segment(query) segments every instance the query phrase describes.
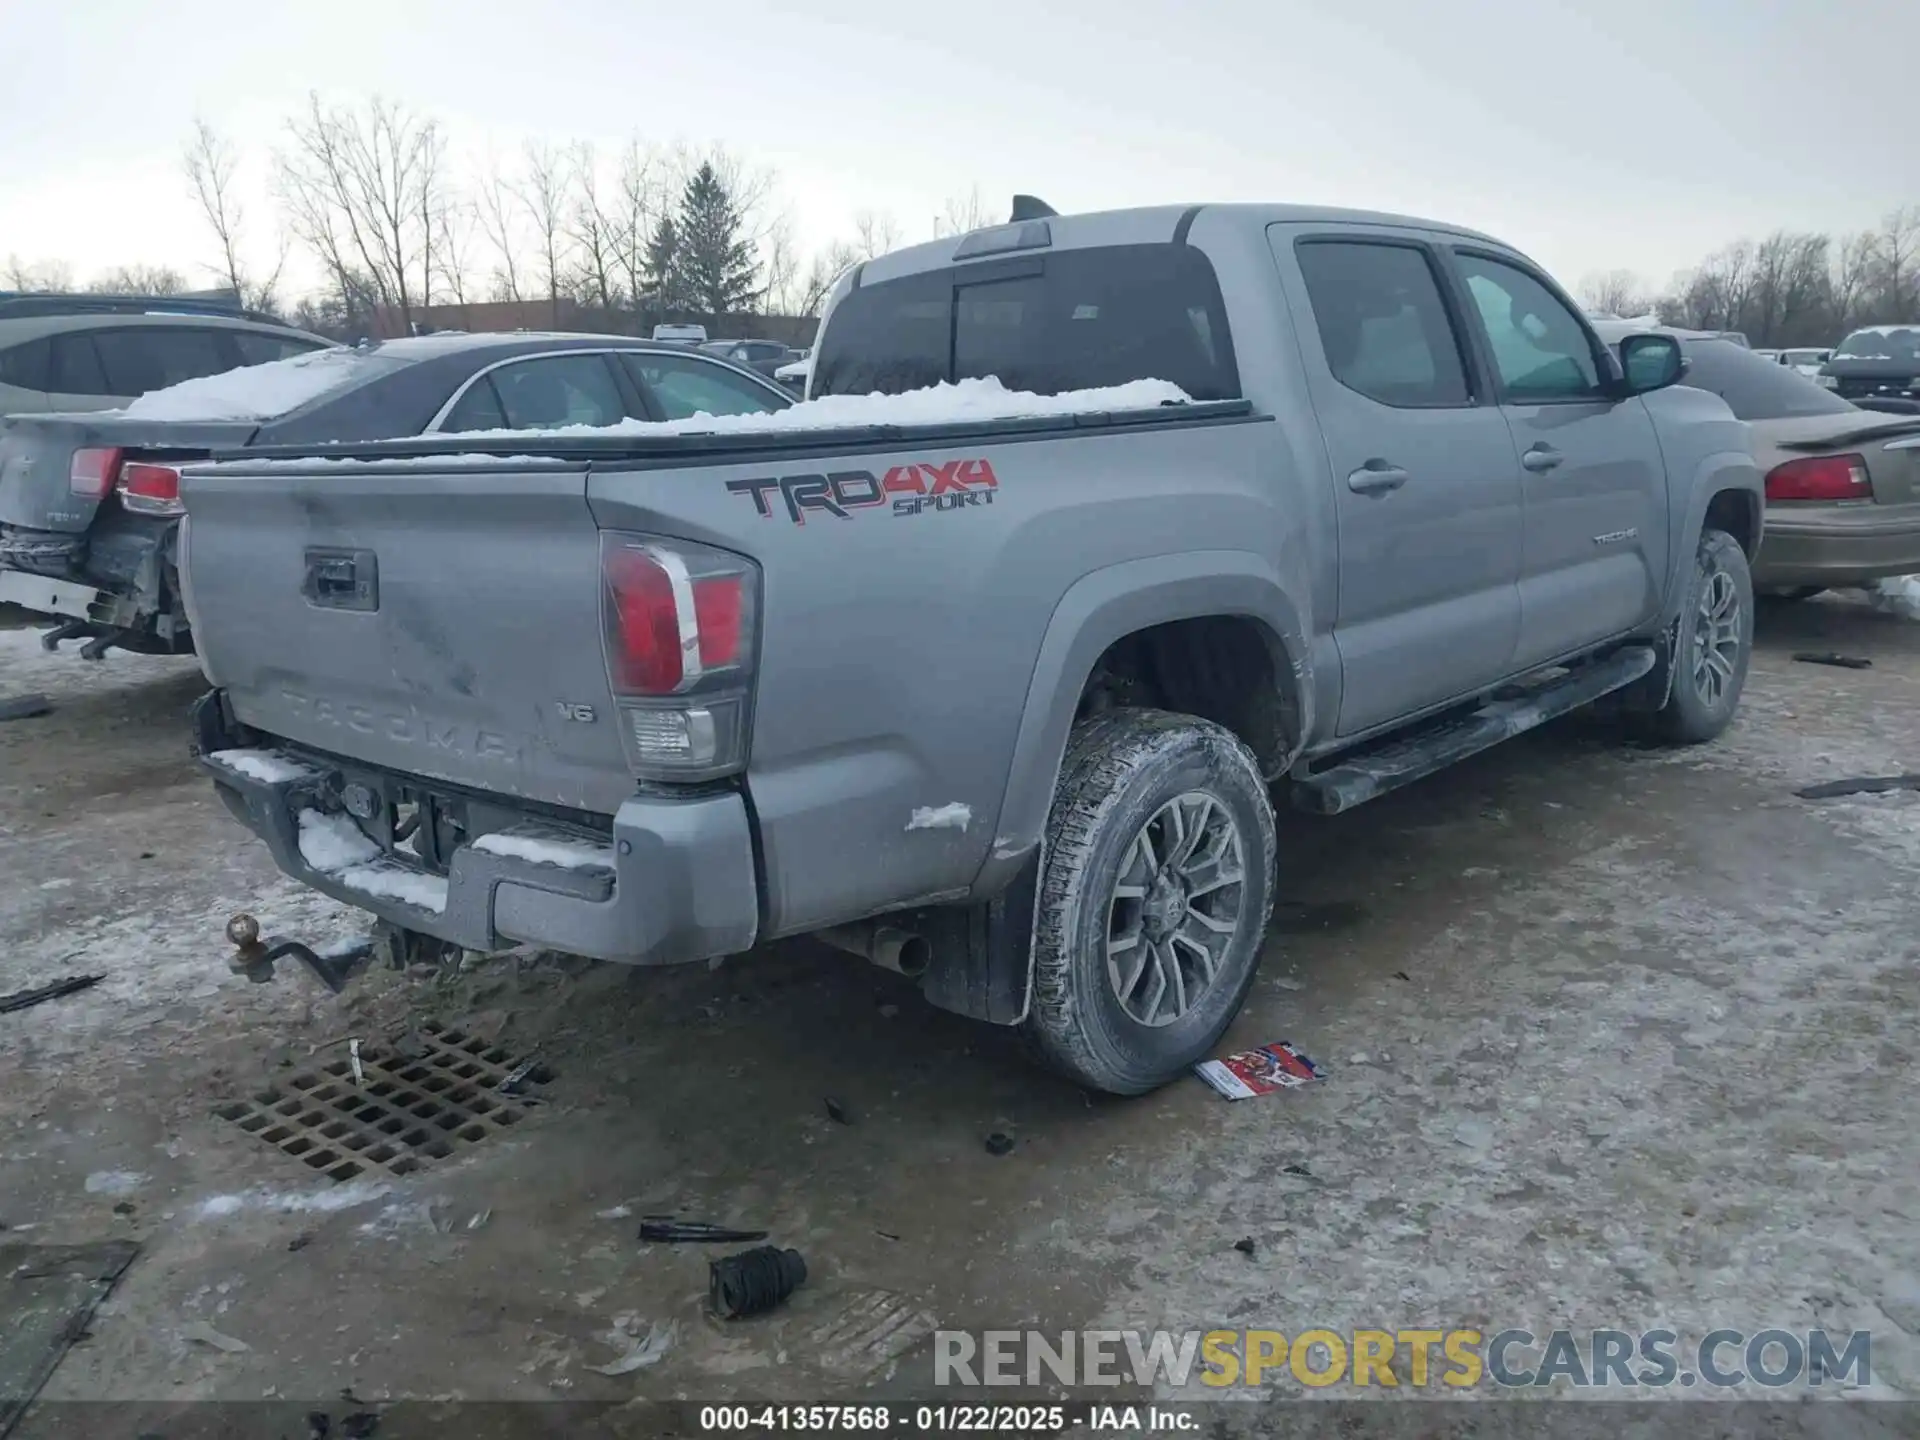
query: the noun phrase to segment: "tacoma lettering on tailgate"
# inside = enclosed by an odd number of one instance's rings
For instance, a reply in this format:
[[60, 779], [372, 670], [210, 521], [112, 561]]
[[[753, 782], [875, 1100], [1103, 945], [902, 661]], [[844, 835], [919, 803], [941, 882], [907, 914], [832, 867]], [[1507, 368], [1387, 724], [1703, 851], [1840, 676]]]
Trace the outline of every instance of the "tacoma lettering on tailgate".
[[890, 467], [881, 478], [866, 469], [726, 481], [727, 491], [750, 497], [760, 517], [771, 518], [774, 513], [772, 495], [777, 492], [792, 523], [804, 525], [809, 511], [846, 520], [856, 512], [889, 504], [895, 516], [952, 511], [991, 503], [999, 484], [990, 462], [983, 458], [954, 459], [940, 464], [926, 462]]

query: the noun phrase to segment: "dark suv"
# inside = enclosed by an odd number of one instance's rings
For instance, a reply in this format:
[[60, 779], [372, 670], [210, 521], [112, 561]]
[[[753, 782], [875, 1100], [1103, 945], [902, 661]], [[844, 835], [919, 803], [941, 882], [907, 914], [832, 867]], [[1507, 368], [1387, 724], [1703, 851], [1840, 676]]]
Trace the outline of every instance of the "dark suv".
[[144, 393], [236, 368], [278, 360], [327, 346], [327, 340], [221, 303], [161, 297], [40, 295], [0, 292], [0, 415], [113, 409]]

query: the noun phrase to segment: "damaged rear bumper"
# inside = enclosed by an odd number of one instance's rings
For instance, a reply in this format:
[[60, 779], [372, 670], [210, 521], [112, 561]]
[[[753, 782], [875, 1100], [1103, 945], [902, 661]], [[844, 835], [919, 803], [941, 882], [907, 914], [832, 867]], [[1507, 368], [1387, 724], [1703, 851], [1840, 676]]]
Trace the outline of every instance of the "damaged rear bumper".
[[[749, 821], [743, 799], [732, 791], [683, 798], [636, 796], [620, 805], [607, 834], [587, 838], [515, 807], [507, 799], [473, 799], [468, 840], [451, 851], [443, 876], [405, 850], [384, 850], [364, 841], [373, 856], [342, 859], [356, 844], [339, 799], [345, 784], [427, 783], [376, 772], [317, 754], [287, 749], [257, 752], [240, 761], [219, 756], [234, 750], [217, 690], [196, 706], [195, 727], [199, 761], [233, 815], [265, 841], [280, 869], [308, 886], [402, 926], [472, 950], [493, 951], [524, 943], [604, 960], [651, 964], [687, 963], [750, 949], [758, 933], [759, 900]], [[325, 829], [333, 834], [333, 847], [311, 844], [311, 831]], [[310, 844], [302, 850], [303, 813]]]

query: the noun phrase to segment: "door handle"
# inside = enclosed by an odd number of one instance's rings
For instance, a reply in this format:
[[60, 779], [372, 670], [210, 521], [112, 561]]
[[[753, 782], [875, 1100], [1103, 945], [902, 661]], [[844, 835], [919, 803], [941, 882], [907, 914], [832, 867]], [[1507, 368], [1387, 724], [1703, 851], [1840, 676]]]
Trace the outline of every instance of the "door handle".
[[1544, 444], [1536, 444], [1528, 449], [1521, 457], [1521, 463], [1526, 470], [1535, 473], [1544, 473], [1557, 467], [1565, 459], [1561, 451]]
[[1409, 472], [1384, 460], [1372, 459], [1347, 476], [1347, 486], [1354, 493], [1366, 495], [1382, 495], [1397, 489], [1410, 479]]

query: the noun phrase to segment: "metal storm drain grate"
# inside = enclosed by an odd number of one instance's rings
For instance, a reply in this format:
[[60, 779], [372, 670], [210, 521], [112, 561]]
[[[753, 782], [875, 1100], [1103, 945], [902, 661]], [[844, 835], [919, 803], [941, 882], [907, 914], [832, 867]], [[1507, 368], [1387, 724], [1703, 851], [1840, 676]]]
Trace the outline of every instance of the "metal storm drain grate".
[[348, 1056], [217, 1108], [217, 1114], [339, 1183], [372, 1171], [401, 1177], [451, 1155], [521, 1121], [530, 1112], [530, 1101], [500, 1088], [542, 1084], [552, 1077], [544, 1066], [528, 1066], [486, 1040], [427, 1021], [419, 1029], [420, 1053], [406, 1055], [388, 1046], [362, 1043], [358, 1078]]

